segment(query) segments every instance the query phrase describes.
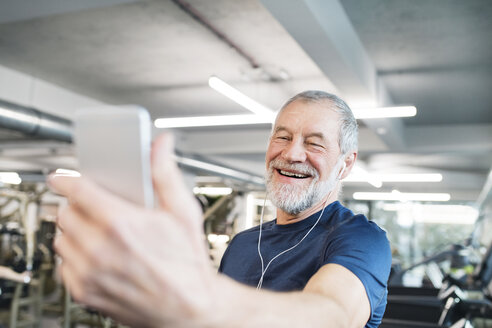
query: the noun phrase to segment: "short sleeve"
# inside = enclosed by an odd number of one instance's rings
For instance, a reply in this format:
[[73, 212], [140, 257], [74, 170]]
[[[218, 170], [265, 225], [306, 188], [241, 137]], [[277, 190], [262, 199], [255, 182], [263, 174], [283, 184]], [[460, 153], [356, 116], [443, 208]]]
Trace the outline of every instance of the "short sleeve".
[[334, 231], [331, 235], [324, 255], [323, 264], [333, 263], [341, 265], [349, 270], [357, 276], [364, 285], [371, 307], [371, 316], [370, 321], [375, 320], [380, 322], [384, 313], [384, 309], [386, 304], [387, 290], [387, 283], [391, 266], [391, 252], [389, 242], [384, 231], [378, 227], [375, 223], [369, 221], [363, 217], [358, 220], [351, 220], [353, 223], [343, 225]]

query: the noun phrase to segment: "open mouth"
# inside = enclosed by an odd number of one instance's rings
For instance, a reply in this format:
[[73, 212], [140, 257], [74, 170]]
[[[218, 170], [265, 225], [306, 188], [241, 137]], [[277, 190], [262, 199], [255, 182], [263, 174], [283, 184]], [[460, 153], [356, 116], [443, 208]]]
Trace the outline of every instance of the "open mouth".
[[284, 171], [286, 170], [277, 169], [277, 171], [280, 175], [285, 176], [291, 178], [301, 179], [305, 179], [311, 177], [311, 175], [298, 173], [294, 172]]

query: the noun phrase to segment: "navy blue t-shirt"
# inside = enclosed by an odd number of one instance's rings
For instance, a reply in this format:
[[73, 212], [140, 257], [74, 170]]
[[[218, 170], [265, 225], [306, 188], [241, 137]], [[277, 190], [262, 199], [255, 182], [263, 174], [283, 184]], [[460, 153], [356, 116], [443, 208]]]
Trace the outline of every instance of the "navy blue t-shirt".
[[[299, 246], [275, 259], [270, 266], [263, 279], [262, 288], [277, 291], [295, 291], [302, 290], [313, 275], [325, 264], [332, 263], [342, 265], [356, 275], [364, 285], [371, 307], [371, 315], [366, 327], [372, 328], [378, 326], [382, 319], [386, 305], [387, 293], [387, 285], [391, 264], [391, 255], [390, 246], [385, 232], [363, 215], [355, 215], [337, 201], [327, 206], [319, 223]], [[222, 259], [219, 271], [241, 283], [256, 287], [261, 276], [261, 264], [257, 249], [259, 226], [238, 233], [230, 243]], [[261, 244], [261, 250], [265, 265], [276, 255], [298, 243], [318, 219], [320, 211], [299, 222], [286, 225], [277, 225], [275, 220], [263, 224]]]

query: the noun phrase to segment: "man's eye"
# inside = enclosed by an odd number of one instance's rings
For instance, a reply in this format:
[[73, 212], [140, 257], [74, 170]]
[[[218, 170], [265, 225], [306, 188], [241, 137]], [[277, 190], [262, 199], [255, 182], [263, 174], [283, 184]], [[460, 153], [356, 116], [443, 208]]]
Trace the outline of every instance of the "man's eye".
[[278, 136], [277, 139], [284, 140], [288, 140], [288, 137], [284, 136]]
[[309, 147], [310, 146], [321, 148], [324, 147], [322, 145], [315, 143], [308, 143]]

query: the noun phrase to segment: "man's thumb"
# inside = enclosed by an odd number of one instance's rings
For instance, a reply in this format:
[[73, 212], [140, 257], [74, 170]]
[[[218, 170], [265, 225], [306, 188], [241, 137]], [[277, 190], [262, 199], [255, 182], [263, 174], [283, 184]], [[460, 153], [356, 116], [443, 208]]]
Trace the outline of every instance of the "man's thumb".
[[197, 213], [192, 213], [196, 202], [192, 195], [191, 191], [187, 188], [180, 170], [178, 167], [174, 158], [174, 139], [172, 134], [168, 133], [164, 133], [156, 138], [153, 144], [152, 151], [152, 172], [154, 188], [160, 207], [165, 210], [171, 212], [177, 216], [193, 216]]

